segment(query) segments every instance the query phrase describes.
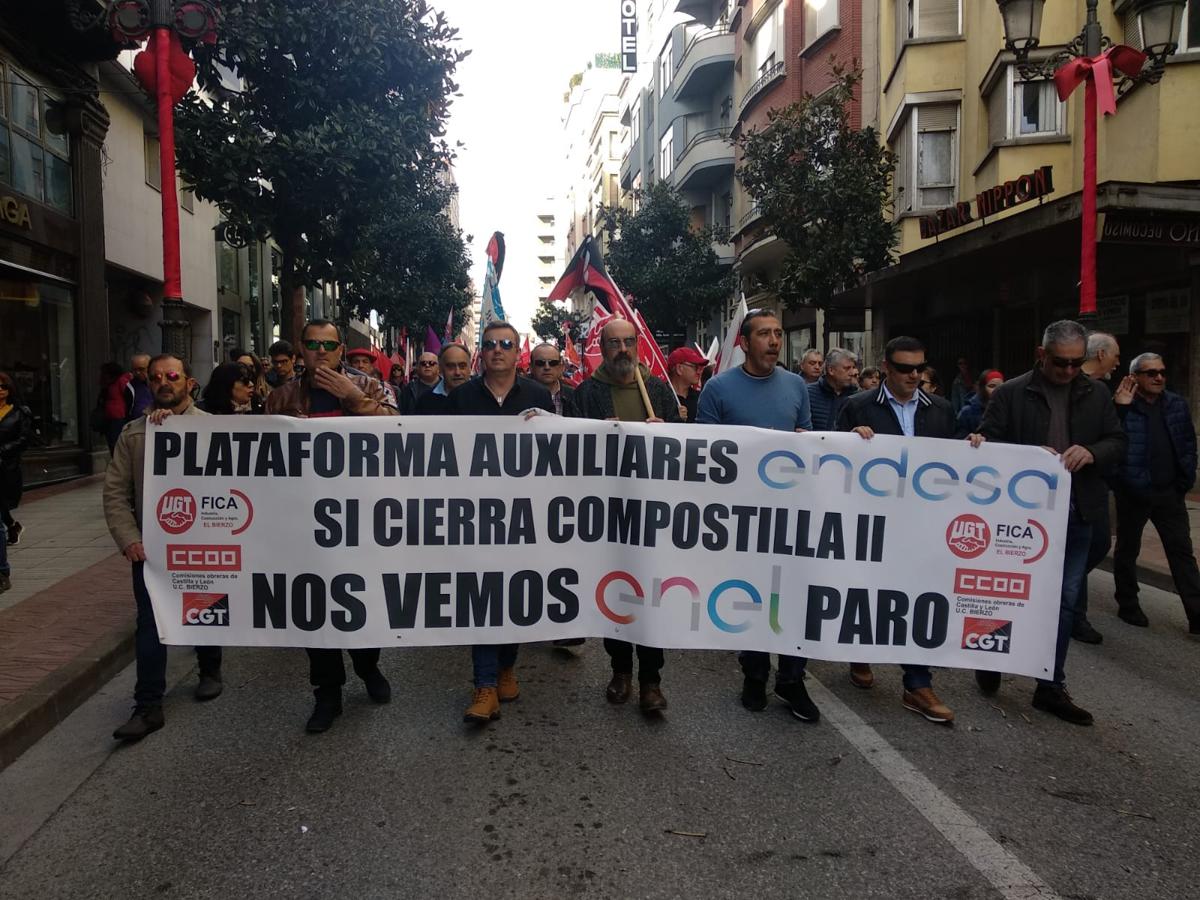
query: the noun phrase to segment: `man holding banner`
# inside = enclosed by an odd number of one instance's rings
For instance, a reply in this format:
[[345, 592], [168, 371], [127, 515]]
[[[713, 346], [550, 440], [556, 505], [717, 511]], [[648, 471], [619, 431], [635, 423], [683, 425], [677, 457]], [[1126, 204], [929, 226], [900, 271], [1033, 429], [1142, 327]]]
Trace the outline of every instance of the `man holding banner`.
[[[678, 403], [672, 387], [650, 375], [646, 366], [639, 362], [638, 331], [634, 324], [624, 319], [613, 318], [603, 328], [600, 336], [604, 362], [577, 390], [575, 399], [581, 418], [644, 422], [680, 422]], [[645, 713], [659, 712], [667, 709], [667, 701], [661, 689], [661, 671], [664, 661], [663, 649], [637, 645], [640, 710]], [[612, 677], [606, 688], [606, 696], [610, 703], [622, 704], [628, 701], [631, 693], [634, 646], [628, 642], [605, 637], [604, 646], [610, 658]]]

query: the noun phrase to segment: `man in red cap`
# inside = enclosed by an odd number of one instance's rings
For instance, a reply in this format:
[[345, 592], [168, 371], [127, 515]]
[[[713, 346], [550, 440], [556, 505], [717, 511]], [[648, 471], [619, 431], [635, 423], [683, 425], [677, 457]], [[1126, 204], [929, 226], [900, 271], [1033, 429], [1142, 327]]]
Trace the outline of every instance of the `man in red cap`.
[[[348, 366], [380, 382], [387, 402], [391, 405], [398, 407], [394, 389], [387, 379], [390, 374], [390, 363], [383, 354], [376, 350], [369, 348], [354, 348], [348, 352], [346, 357]], [[387, 362], [387, 372], [383, 371], [385, 362]]]
[[680, 418], [687, 422], [695, 422], [698, 401], [700, 393], [697, 387], [704, 369], [708, 364], [707, 358], [695, 348], [681, 347], [670, 352], [667, 362], [667, 369], [671, 385], [678, 399]]

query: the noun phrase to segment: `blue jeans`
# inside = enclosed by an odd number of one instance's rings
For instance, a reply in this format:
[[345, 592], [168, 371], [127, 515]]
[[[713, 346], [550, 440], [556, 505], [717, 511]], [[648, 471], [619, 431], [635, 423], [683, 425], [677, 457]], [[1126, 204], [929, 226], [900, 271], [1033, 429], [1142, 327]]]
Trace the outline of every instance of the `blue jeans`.
[[496, 687], [498, 682], [498, 674], [500, 670], [514, 667], [520, 645], [514, 644], [504, 645], [475, 645], [471, 647], [475, 687]]
[[1087, 566], [1092, 540], [1093, 525], [1083, 519], [1072, 509], [1067, 528], [1054, 671], [1052, 680], [1038, 679], [1039, 685], [1062, 687], [1065, 683], [1065, 661], [1080, 597], [1080, 589], [1087, 576]]
[[[159, 641], [153, 609], [144, 578], [144, 563], [136, 562], [133, 566], [133, 585], [137, 608], [135, 639], [136, 677], [134, 700], [137, 706], [160, 706], [166, 689], [167, 648]], [[222, 657], [221, 647], [206, 647], [196, 646], [196, 651], [200, 672], [206, 673], [219, 671]]]
[[932, 686], [932, 674], [929, 667], [920, 665], [902, 665], [903, 675], [903, 686], [906, 691], [914, 691]]
[[9, 575], [11, 571], [7, 556], [7, 529], [2, 519], [0, 519], [0, 574]]
[[1076, 623], [1086, 622], [1089, 605], [1089, 590], [1086, 575], [1096, 568], [1108, 555], [1112, 541], [1108, 507], [1107, 502], [1104, 507], [1103, 516], [1092, 522], [1092, 532], [1087, 559], [1085, 576], [1080, 583], [1079, 596], [1079, 601], [1076, 608]]
[[[770, 654], [762, 651], [739, 651], [738, 658], [745, 676], [758, 681], [766, 682], [771, 671]], [[778, 670], [775, 684], [793, 684], [803, 680], [808, 659], [780, 654], [778, 658]]]

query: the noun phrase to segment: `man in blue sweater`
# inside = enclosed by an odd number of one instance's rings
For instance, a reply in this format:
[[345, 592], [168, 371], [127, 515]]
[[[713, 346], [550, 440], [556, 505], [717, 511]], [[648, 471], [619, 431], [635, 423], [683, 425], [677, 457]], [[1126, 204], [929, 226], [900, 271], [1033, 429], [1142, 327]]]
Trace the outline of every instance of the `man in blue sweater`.
[[[709, 380], [702, 391], [698, 405], [697, 422], [701, 424], [745, 425], [791, 432], [811, 430], [812, 425], [808, 390], [803, 378], [776, 365], [785, 334], [776, 314], [768, 310], [756, 309], [746, 313], [738, 342], [747, 356], [742, 366], [725, 371]], [[774, 694], [788, 705], [793, 715], [805, 722], [819, 721], [819, 710], [809, 697], [803, 682], [807, 659], [780, 655]], [[770, 653], [758, 651], [741, 651], [738, 656], [744, 675], [741, 703], [747, 710], [762, 711], [767, 705], [766, 685], [770, 672]]]

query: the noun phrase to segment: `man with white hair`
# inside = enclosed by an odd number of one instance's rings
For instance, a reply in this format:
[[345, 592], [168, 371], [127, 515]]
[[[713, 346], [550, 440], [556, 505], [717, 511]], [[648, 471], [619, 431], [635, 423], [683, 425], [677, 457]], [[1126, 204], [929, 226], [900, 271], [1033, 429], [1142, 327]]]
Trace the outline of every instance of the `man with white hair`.
[[835, 430], [837, 421], [843, 407], [857, 389], [858, 364], [853, 352], [835, 347], [824, 357], [824, 372], [816, 381], [807, 385], [810, 401], [812, 429], [816, 431]]

